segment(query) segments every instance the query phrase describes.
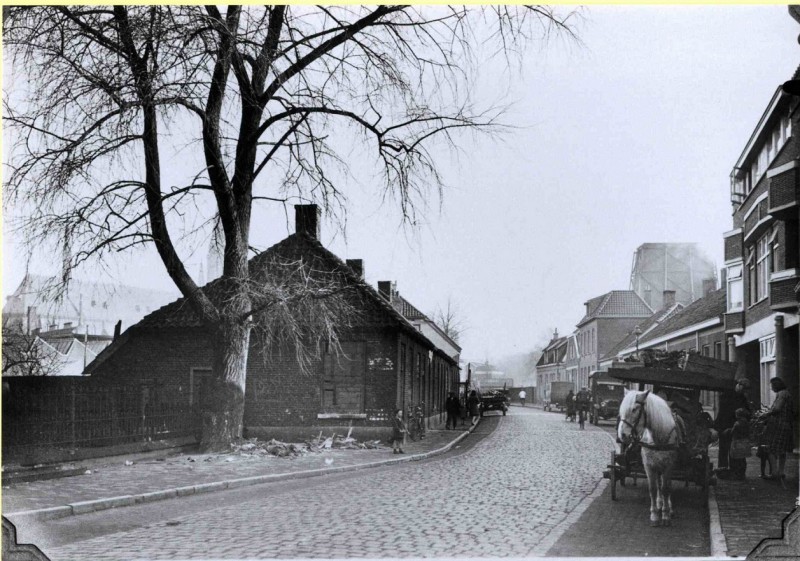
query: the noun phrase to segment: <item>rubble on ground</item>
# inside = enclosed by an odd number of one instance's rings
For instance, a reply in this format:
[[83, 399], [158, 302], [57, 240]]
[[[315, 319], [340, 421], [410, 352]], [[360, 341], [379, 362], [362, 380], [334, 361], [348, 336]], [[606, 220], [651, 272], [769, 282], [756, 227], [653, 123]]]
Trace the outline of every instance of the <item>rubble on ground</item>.
[[260, 441], [255, 438], [240, 441], [232, 445], [232, 452], [244, 456], [263, 456], [270, 455], [280, 457], [295, 457], [310, 453], [319, 453], [329, 450], [344, 450], [377, 449], [382, 447], [381, 440], [360, 441], [350, 436], [350, 432], [346, 435], [332, 434], [326, 437], [322, 432], [303, 443], [288, 443], [273, 439], [266, 441]]

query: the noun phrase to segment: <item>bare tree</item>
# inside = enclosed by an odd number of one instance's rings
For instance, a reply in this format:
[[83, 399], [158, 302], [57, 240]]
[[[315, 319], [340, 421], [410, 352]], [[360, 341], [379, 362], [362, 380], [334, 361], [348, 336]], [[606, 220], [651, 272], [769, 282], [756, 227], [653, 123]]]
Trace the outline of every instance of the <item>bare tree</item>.
[[449, 337], [455, 342], [458, 343], [461, 336], [467, 328], [467, 324], [458, 307], [449, 296], [444, 308], [438, 307], [432, 315], [433, 320], [445, 333]]
[[[169, 275], [212, 335], [214, 400], [204, 413], [202, 446], [209, 450], [224, 447], [242, 431], [246, 362], [254, 309], [281, 307], [281, 291], [250, 283], [251, 223], [263, 202], [318, 201], [329, 212], [343, 213], [350, 141], [370, 151], [383, 177], [383, 195], [398, 202], [403, 217], [413, 224], [419, 203], [440, 192], [442, 182], [430, 147], [439, 140], [455, 148], [458, 131], [498, 131], [500, 109], [476, 107], [469, 98], [469, 71], [476, 63], [473, 48], [476, 41], [493, 40], [501, 53], [521, 52], [526, 43], [559, 31], [571, 37], [571, 11], [562, 16], [545, 7], [473, 9], [450, 7], [370, 6], [313, 7], [257, 6], [220, 8], [211, 6], [9, 7], [4, 10], [4, 43], [12, 76], [24, 76], [18, 91], [4, 91], [4, 118], [13, 142], [7, 167], [5, 207], [21, 218], [13, 224], [35, 248], [54, 242], [62, 256], [65, 283], [75, 268], [88, 261], [100, 263], [114, 253], [145, 245], [154, 245]], [[224, 298], [211, 299], [187, 272], [181, 244], [216, 225], [221, 233], [223, 272], [216, 286]], [[181, 184], [173, 184], [175, 175], [189, 178]]]
[[47, 376], [58, 375], [65, 364], [64, 358], [57, 350], [34, 334], [29, 334], [3, 317], [2, 368], [2, 376]]

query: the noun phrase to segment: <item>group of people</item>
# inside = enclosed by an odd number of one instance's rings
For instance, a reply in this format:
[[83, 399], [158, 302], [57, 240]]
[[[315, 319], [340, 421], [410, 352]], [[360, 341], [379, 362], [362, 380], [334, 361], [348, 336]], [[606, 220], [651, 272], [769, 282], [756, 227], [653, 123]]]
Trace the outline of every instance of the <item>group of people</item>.
[[566, 397], [566, 419], [572, 422], [576, 421], [576, 414], [581, 429], [585, 429], [585, 419], [588, 413], [591, 402], [591, 395], [587, 387], [583, 386], [576, 395], [571, 389]]
[[753, 417], [759, 413], [754, 409], [747, 395], [750, 385], [748, 380], [744, 378], [737, 380], [734, 392], [723, 393], [720, 400], [720, 410], [716, 420], [716, 427], [720, 434], [717, 476], [721, 478], [744, 480], [747, 465], [746, 458], [751, 455], [753, 440], [758, 444], [757, 453], [761, 460], [761, 477], [770, 480], [783, 480], [787, 453], [793, 451], [793, 426], [795, 415], [792, 397], [784, 381], [778, 377], [770, 379], [770, 386], [775, 395], [775, 399], [768, 411], [759, 415], [755, 425], [757, 433], [753, 434]]

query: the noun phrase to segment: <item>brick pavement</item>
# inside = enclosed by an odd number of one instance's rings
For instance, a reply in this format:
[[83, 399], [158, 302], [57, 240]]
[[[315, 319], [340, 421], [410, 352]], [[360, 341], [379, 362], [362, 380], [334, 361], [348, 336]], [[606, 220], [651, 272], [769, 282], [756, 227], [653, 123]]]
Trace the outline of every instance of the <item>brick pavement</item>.
[[[767, 481], [760, 478], [760, 459], [754, 456], [748, 458], [746, 477], [747, 481], [719, 480], [714, 491], [719, 513], [721, 529], [724, 534], [728, 556], [746, 556], [765, 538], [780, 538], [782, 534], [782, 522], [796, 506], [800, 490], [798, 479], [798, 457], [792, 454], [787, 460], [785, 471], [787, 478], [784, 485], [775, 481]], [[716, 466], [716, 448], [710, 448], [710, 455]]]

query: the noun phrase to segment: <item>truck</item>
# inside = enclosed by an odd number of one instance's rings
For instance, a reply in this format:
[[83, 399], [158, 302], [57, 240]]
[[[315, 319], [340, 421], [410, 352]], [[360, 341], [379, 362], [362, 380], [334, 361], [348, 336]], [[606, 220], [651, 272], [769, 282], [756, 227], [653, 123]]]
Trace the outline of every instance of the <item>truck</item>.
[[509, 399], [507, 389], [503, 388], [501, 389], [485, 389], [480, 392], [480, 416], [482, 417], [485, 411], [494, 410], [501, 411], [503, 416], [507, 414]]
[[570, 391], [574, 391], [574, 386], [573, 382], [563, 381], [554, 381], [549, 383], [548, 399], [544, 402], [544, 411], [552, 411], [554, 407], [559, 411], [566, 409], [567, 403], [567, 396]]
[[589, 379], [591, 398], [589, 413], [589, 419], [591, 424], [598, 425], [601, 419], [605, 420], [612, 419], [615, 421], [619, 413], [619, 406], [624, 396], [625, 388], [625, 384], [621, 381], [611, 377], [607, 372], [599, 371], [595, 371], [590, 374]]

